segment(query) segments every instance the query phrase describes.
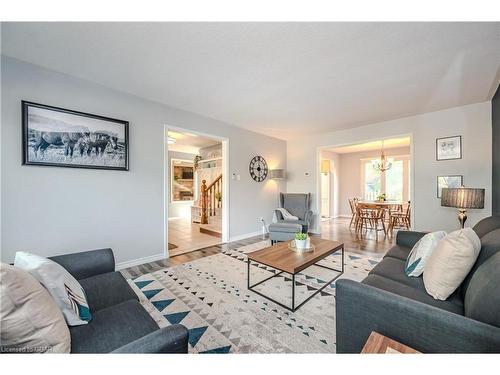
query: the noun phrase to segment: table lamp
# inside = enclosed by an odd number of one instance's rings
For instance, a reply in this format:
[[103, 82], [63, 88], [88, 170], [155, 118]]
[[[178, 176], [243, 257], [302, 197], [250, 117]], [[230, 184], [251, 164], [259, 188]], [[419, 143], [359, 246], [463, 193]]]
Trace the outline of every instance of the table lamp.
[[463, 230], [464, 225], [467, 218], [466, 211], [468, 209], [480, 209], [484, 208], [484, 203], [485, 189], [460, 187], [460, 188], [442, 188], [441, 206], [458, 208], [458, 219]]

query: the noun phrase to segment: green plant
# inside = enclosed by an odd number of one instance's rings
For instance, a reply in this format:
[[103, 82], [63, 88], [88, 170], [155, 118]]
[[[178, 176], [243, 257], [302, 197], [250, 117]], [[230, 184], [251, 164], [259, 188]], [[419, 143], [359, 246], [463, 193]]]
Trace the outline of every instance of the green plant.
[[295, 234], [295, 239], [298, 240], [306, 240], [308, 236], [307, 233], [302, 233], [300, 232]]
[[216, 192], [215, 195], [215, 199], [219, 202], [221, 202], [222, 198], [222, 194], [220, 192]]
[[377, 196], [377, 200], [381, 201], [385, 201], [386, 199], [386, 195], [387, 194], [383, 193]]

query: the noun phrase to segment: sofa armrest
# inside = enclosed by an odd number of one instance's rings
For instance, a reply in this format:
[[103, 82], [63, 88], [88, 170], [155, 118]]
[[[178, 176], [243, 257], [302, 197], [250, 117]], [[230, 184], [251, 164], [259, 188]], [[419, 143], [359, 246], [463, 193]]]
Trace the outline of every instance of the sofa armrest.
[[189, 336], [187, 328], [182, 325], [177, 324], [162, 328], [117, 349], [112, 353], [137, 353], [141, 354], [150, 353], [188, 353], [188, 336]]
[[375, 331], [424, 353], [477, 353], [500, 352], [500, 328], [490, 325], [416, 301], [367, 285], [347, 279], [337, 280], [336, 287], [336, 319], [337, 353], [360, 353], [371, 332]]
[[410, 249], [427, 233], [425, 232], [409, 231], [399, 230], [397, 233], [396, 240], [396, 244]]
[[279, 210], [275, 210], [275, 212], [276, 218], [278, 222], [281, 221], [285, 220], [284, 219], [281, 211]]
[[74, 277], [78, 280], [98, 275], [109, 272], [115, 272], [115, 261], [112, 249], [106, 248], [108, 249], [103, 249], [81, 252], [70, 254], [51, 257], [50, 259], [61, 265]]

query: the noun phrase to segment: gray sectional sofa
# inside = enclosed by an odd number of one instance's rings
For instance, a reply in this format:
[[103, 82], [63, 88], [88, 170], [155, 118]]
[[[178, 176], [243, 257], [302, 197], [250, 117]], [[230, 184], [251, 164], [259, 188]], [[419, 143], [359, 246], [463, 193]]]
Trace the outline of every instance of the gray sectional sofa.
[[481, 240], [481, 252], [473, 268], [457, 291], [445, 301], [436, 300], [426, 293], [422, 278], [407, 277], [404, 271], [405, 261], [412, 247], [425, 233], [406, 231], [397, 232], [396, 245], [391, 248], [383, 259], [362, 282], [343, 279], [336, 282], [336, 329], [338, 353], [360, 353], [371, 331], [375, 331], [424, 353], [500, 353], [500, 216], [483, 219], [473, 228]]
[[71, 353], [188, 353], [188, 331], [183, 325], [172, 325], [161, 329], [140, 304], [137, 296], [124, 278], [119, 272], [115, 272], [115, 260], [111, 249], [103, 249], [58, 256], [50, 258], [61, 265], [79, 281], [85, 291], [92, 314], [92, 320], [86, 325], [70, 327], [71, 343]]

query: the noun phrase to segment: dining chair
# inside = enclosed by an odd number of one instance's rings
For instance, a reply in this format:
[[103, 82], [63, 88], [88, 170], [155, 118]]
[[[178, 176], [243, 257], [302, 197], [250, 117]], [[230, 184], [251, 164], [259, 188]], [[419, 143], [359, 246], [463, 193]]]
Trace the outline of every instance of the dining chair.
[[364, 228], [367, 232], [367, 230], [374, 230], [376, 235], [376, 241], [378, 241], [378, 232], [383, 231], [385, 237], [387, 234], [387, 229], [385, 225], [385, 208], [372, 208], [372, 206], [359, 203], [357, 206], [357, 217], [356, 232], [358, 232], [361, 236]]
[[400, 212], [390, 213], [389, 224], [389, 233], [392, 238], [393, 232], [395, 228], [400, 228], [408, 230], [411, 228], [411, 202], [408, 200], [406, 209], [404, 212]]
[[355, 197], [356, 198], [348, 198], [349, 203], [351, 211], [351, 220], [349, 226], [350, 229], [351, 227], [354, 222], [356, 227], [357, 215], [357, 209], [356, 207], [359, 199]]

